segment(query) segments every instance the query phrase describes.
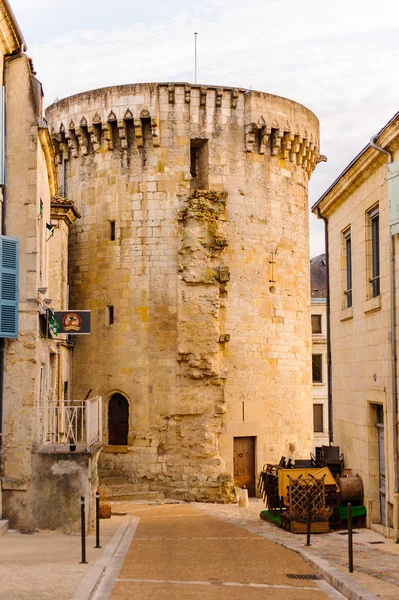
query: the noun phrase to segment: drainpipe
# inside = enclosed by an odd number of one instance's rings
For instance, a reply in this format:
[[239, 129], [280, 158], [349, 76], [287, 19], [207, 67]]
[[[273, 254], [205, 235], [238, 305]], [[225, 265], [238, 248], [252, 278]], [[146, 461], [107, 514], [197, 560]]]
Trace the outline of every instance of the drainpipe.
[[[390, 233], [390, 323], [391, 357], [392, 401], [392, 416], [393, 438], [394, 472], [394, 497], [393, 518], [394, 536], [397, 544], [399, 541], [399, 472], [398, 457], [397, 412], [398, 408], [397, 387], [397, 362], [396, 339], [396, 308], [395, 304], [396, 300], [395, 260], [395, 245], [394, 236]], [[388, 164], [393, 162], [392, 154], [388, 151], [376, 144], [379, 133], [371, 138], [370, 142], [370, 146], [388, 157]]]
[[331, 348], [331, 336], [330, 299], [329, 263], [329, 243], [328, 220], [327, 218], [321, 215], [320, 207], [317, 208], [318, 217], [324, 221], [325, 231], [325, 244], [326, 266], [326, 281], [327, 285], [326, 292], [326, 313], [327, 335], [327, 362], [328, 408], [329, 444], [333, 444], [333, 415], [332, 392], [332, 371]]

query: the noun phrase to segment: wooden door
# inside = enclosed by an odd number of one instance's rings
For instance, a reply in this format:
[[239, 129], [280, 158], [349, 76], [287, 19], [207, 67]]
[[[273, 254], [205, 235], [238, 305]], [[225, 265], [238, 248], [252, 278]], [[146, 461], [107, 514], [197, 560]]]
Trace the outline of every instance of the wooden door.
[[248, 490], [248, 496], [253, 497], [256, 495], [255, 490], [255, 437], [236, 437], [234, 440], [234, 479], [237, 486], [242, 488], [245, 486]]

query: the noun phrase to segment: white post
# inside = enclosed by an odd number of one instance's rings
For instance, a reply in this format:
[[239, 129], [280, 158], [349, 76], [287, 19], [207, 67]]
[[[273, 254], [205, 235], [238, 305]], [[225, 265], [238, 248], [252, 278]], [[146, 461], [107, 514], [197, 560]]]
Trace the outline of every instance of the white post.
[[85, 403], [85, 409], [86, 415], [85, 413], [86, 421], [86, 451], [89, 451], [90, 446], [91, 434], [91, 402], [92, 401], [88, 400]]
[[98, 430], [99, 428], [98, 439], [99, 443], [102, 443], [103, 439], [103, 433], [102, 414], [102, 398], [100, 395], [98, 398]]

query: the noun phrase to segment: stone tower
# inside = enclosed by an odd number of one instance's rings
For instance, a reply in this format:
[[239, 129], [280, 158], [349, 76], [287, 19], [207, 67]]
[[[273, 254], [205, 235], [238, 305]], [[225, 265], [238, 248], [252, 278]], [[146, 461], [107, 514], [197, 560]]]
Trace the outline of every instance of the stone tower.
[[187, 499], [229, 500], [233, 479], [253, 489], [254, 477], [265, 462], [277, 462], [280, 456], [307, 457], [313, 442], [308, 214], [308, 180], [319, 158], [319, 123], [313, 112], [292, 101], [264, 93], [241, 89], [174, 83], [153, 83], [104, 88], [66, 98], [49, 107], [47, 113], [62, 181], [64, 171], [67, 197], [73, 199], [82, 217], [70, 233], [70, 309], [91, 309], [92, 333], [75, 340], [73, 379], [74, 397], [98, 394], [104, 398], [104, 432], [106, 443], [101, 459], [101, 467], [116, 470], [167, 495]]

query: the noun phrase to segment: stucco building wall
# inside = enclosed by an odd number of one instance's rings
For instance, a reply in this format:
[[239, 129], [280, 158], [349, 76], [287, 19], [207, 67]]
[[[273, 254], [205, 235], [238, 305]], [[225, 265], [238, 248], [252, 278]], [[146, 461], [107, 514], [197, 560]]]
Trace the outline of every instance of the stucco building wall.
[[[255, 437], [256, 471], [266, 462], [276, 462], [281, 456], [306, 457], [313, 446], [311, 386], [311, 350], [307, 198], [307, 181], [319, 158], [318, 120], [310, 111], [292, 101], [258, 92], [183, 84], [136, 84], [92, 91], [61, 100], [46, 110], [60, 171], [65, 160], [68, 196], [75, 202], [82, 216], [70, 233], [70, 278], [71, 308], [92, 310], [92, 334], [77, 340], [74, 352], [74, 397], [84, 397], [90, 389], [104, 397], [104, 432], [107, 439], [108, 400], [116, 393], [123, 393], [129, 404], [129, 433], [125, 448], [106, 448], [101, 457], [102, 468], [114, 469], [175, 497], [226, 500], [231, 496], [234, 471], [234, 437]], [[198, 175], [192, 177], [195, 148], [199, 148]], [[113, 306], [114, 322], [109, 317]]]

